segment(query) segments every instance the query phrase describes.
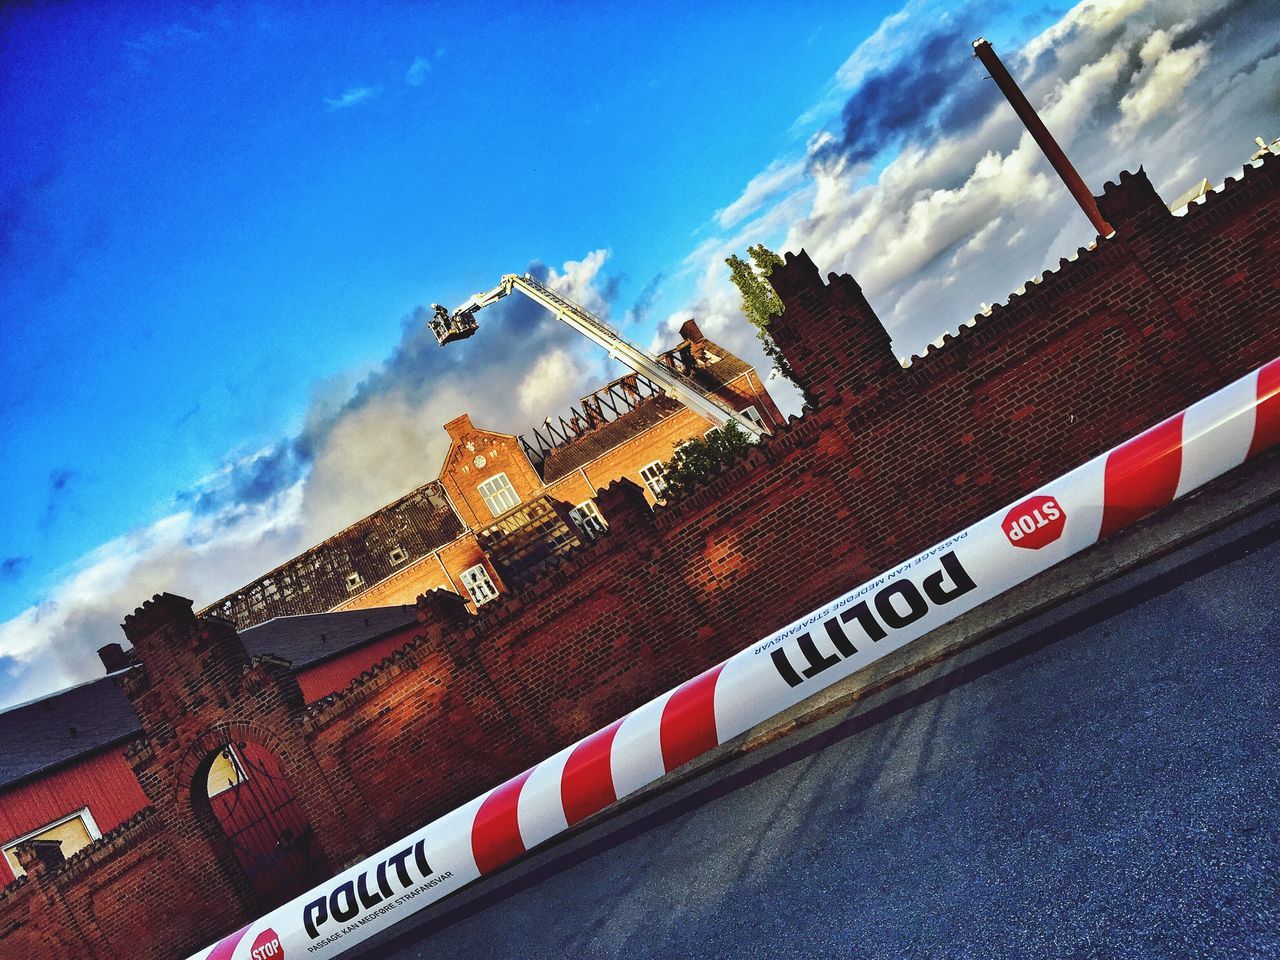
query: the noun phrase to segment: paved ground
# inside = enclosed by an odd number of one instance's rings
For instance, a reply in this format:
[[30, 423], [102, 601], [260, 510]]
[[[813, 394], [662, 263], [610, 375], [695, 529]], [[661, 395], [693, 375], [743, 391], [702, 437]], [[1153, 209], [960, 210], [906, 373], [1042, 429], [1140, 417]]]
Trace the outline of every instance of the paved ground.
[[1016, 628], [889, 691], [725, 764], [542, 852], [420, 915], [367, 946], [362, 956], [383, 958], [861, 957], [1278, 957], [1280, 947], [1280, 510], [1271, 507], [1165, 559], [1150, 582], [1108, 588]]

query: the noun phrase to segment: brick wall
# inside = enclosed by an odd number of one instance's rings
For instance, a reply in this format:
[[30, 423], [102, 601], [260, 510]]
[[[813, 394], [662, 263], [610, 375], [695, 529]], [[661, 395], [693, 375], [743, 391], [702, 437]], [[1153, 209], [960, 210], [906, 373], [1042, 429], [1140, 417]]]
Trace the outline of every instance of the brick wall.
[[63, 863], [45, 865], [33, 856], [23, 862], [28, 875], [0, 893], [0, 953], [6, 960], [33, 957], [104, 958], [125, 956], [142, 960], [167, 960], [193, 952], [226, 932], [226, 917], [237, 912], [216, 884], [193, 883], [173, 843], [173, 837], [156, 809], [148, 807], [94, 844]]
[[[1280, 212], [1280, 158], [1273, 158], [1180, 219], [1169, 215], [1141, 171], [1107, 187], [1099, 206], [1117, 231], [903, 368], [854, 278], [832, 275], [825, 282], [805, 253], [789, 254], [772, 279], [785, 306], [773, 331], [815, 404], [693, 495], [651, 513], [638, 486], [620, 480], [597, 495], [611, 530], [522, 588], [471, 613], [458, 598], [437, 592], [420, 600], [420, 627], [412, 640], [337, 693], [308, 706], [290, 675], [269, 659], [248, 661], [225, 630], [176, 617], [177, 626], [135, 620], [130, 634], [150, 681], [132, 691], [149, 736], [131, 758], [155, 811], [146, 834], [91, 848], [100, 881], [35, 876], [0, 895], [0, 934], [76, 944], [73, 955], [112, 956], [122, 931], [132, 931], [158, 958], [169, 947], [218, 932], [186, 926], [194, 912], [166, 914], [158, 904], [203, 896], [199, 913], [232, 930], [254, 909], [182, 796], [198, 757], [227, 725], [243, 724], [279, 756], [335, 868], [471, 797], [857, 583], [1280, 354], [1280, 260], [1274, 225]], [[188, 878], [203, 869], [213, 880], [172, 889], [150, 886], [136, 867], [148, 849]], [[33, 929], [16, 932], [38, 896], [55, 904]], [[110, 897], [110, 925], [93, 922], [108, 901]]]
[[[803, 253], [793, 256], [774, 274], [786, 311], [775, 321], [775, 334], [818, 406], [782, 428], [743, 461], [685, 500], [649, 513], [639, 503], [640, 489], [625, 482], [599, 495], [609, 535], [565, 560], [534, 583], [464, 619], [453, 642], [467, 656], [467, 686], [481, 682], [496, 693], [496, 708], [503, 715], [485, 749], [495, 750], [491, 769], [480, 771], [468, 757], [473, 745], [433, 754], [438, 769], [469, 761], [475, 778], [463, 787], [455, 777], [423, 814], [442, 811], [617, 716], [827, 599], [1113, 445], [1280, 352], [1280, 328], [1274, 322], [1279, 272], [1270, 222], [1277, 213], [1277, 160], [1229, 187], [1249, 201], [1210, 202], [1173, 219], [1144, 175], [1125, 175], [1099, 201], [1118, 233], [1077, 256], [905, 368], [893, 357], [887, 336], [852, 277], [832, 275], [826, 282]], [[402, 747], [374, 724], [364, 725], [359, 747], [387, 783], [397, 781]], [[1188, 265], [1211, 259], [1220, 278], [1245, 273], [1245, 284], [1196, 281], [1214, 274]], [[394, 683], [406, 694], [423, 680], [409, 671]]]

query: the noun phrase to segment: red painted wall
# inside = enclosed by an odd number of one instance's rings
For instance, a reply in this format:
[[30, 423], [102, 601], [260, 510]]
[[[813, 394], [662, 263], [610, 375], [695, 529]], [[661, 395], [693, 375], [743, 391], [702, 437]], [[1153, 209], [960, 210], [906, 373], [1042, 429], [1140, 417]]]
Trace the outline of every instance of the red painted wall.
[[[129, 764], [124, 758], [118, 746], [99, 752], [33, 781], [17, 785], [0, 794], [0, 841], [6, 843], [87, 805], [100, 831], [105, 835], [145, 807], [147, 800]], [[0, 887], [14, 879], [6, 860], [0, 857]]]
[[418, 631], [413, 626], [384, 638], [345, 652], [299, 672], [296, 676], [306, 702], [312, 703], [345, 688], [362, 673], [410, 641]]

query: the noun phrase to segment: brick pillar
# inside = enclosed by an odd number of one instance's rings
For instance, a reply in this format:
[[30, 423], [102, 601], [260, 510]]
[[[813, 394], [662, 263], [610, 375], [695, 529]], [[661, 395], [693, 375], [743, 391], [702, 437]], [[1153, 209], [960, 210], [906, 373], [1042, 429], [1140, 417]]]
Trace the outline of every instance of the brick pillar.
[[807, 400], [821, 407], [855, 400], [862, 404], [883, 390], [901, 386], [903, 379], [902, 369], [893, 352], [891, 340], [856, 281], [849, 274], [830, 274], [828, 284], [823, 284], [817, 268], [804, 250], [798, 254], [786, 253], [784, 263], [774, 268], [769, 279], [785, 308], [771, 320], [769, 332], [785, 356]]
[[1171, 371], [1176, 370], [1178, 383], [1184, 388], [1177, 398], [1178, 402], [1189, 403], [1208, 392], [1221, 380], [1205, 347], [1191, 332], [1186, 320], [1193, 309], [1193, 299], [1182, 291], [1181, 275], [1185, 268], [1170, 259], [1178, 224], [1141, 166], [1137, 172], [1122, 171], [1117, 182], [1106, 182], [1102, 196], [1096, 198], [1101, 212], [1115, 230], [1115, 236], [1102, 242], [1119, 245], [1138, 268], [1138, 282], [1149, 287], [1157, 302], [1144, 312], [1144, 320], [1139, 329], [1163, 367]]
[[654, 525], [654, 514], [648, 503], [640, 486], [625, 477], [610, 482], [606, 487], [597, 491], [596, 498], [597, 506], [610, 529], [633, 526], [650, 527]]
[[[477, 714], [478, 721], [485, 727], [492, 730], [520, 729], [525, 743], [540, 744], [545, 734], [535, 719], [523, 719], [518, 705], [510, 702], [511, 690], [504, 691], [495, 680], [485, 661], [486, 650], [482, 649], [487, 640], [482, 607], [479, 615], [472, 615], [463, 599], [447, 590], [437, 589], [418, 597], [417, 614], [428, 640], [436, 639], [455, 664], [455, 682], [471, 683], [473, 692], [472, 703], [485, 705]], [[495, 603], [503, 603], [508, 606], [522, 604], [518, 597], [508, 595]]]
[[1164, 226], [1172, 225], [1175, 219], [1152, 185], [1144, 170], [1141, 166], [1137, 172], [1122, 171], [1117, 182], [1106, 182], [1102, 196], [1095, 198], [1104, 218], [1114, 227], [1117, 237], [1124, 240], [1132, 240]]
[[702, 342], [705, 338], [699, 326], [694, 319], [690, 318], [682, 323], [679, 332], [682, 339], [694, 342]]
[[416, 602], [416, 616], [425, 636], [430, 640], [438, 641], [456, 660], [467, 655], [467, 632], [474, 618], [468, 608], [466, 600], [452, 591], [437, 588], [419, 596]]
[[78, 915], [69, 902], [65, 892], [60, 869], [65, 862], [59, 840], [27, 840], [14, 850], [16, 859], [26, 874], [31, 890], [27, 905], [32, 930], [32, 940], [40, 946], [40, 956], [73, 956], [97, 959], [105, 956], [106, 946], [91, 918]]
[[14, 850], [15, 857], [23, 870], [34, 879], [63, 864], [65, 860], [61, 847], [61, 841], [38, 839], [31, 839], [19, 844]]

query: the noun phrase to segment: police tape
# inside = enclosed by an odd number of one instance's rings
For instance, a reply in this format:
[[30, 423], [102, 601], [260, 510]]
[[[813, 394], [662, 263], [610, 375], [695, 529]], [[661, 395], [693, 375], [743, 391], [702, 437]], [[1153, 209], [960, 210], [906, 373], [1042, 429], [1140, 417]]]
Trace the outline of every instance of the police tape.
[[1145, 516], [1280, 442], [1280, 362], [1279, 358], [1179, 413], [853, 590], [567, 748], [200, 952], [191, 960], [276, 960], [335, 956], [377, 932], [500, 867], [594, 813], [779, 712]]

